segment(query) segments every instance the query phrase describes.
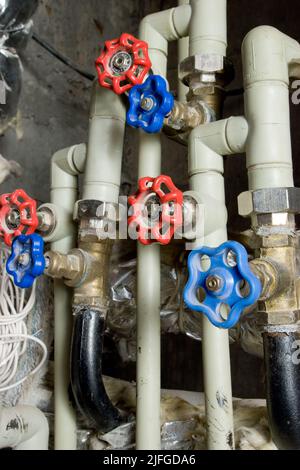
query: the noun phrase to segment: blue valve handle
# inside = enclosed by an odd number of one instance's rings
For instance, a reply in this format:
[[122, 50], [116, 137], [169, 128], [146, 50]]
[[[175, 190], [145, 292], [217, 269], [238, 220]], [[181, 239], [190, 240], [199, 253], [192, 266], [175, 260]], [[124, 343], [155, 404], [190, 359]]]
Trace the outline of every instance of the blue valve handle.
[[22, 235], [15, 238], [12, 245], [12, 252], [7, 262], [6, 267], [8, 274], [12, 276], [17, 287], [24, 288], [30, 288], [34, 283], [35, 279], [43, 274], [45, 269], [44, 246], [44, 242], [41, 236], [37, 234], [27, 235], [29, 236]]
[[[225, 329], [229, 329], [235, 326], [239, 320], [242, 313], [245, 308], [255, 303], [260, 297], [262, 288], [259, 280], [252, 272], [248, 262], [248, 255], [246, 249], [240, 244], [233, 241], [229, 241], [214, 249], [205, 247], [201, 249], [191, 252], [188, 261], [189, 279], [184, 291], [184, 300], [189, 309], [199, 312], [204, 314], [214, 326]], [[243, 281], [247, 282], [249, 291], [244, 297], [240, 288]], [[228, 262], [228, 252], [235, 255], [234, 262]], [[202, 292], [205, 297], [203, 301], [199, 300], [199, 289], [202, 288]], [[226, 307], [228, 310], [226, 319], [222, 309]], [[216, 283], [213, 288], [209, 283], [212, 280]]]
[[150, 75], [142, 85], [137, 85], [132, 88], [129, 93], [129, 100], [130, 106], [127, 115], [127, 124], [133, 127], [141, 128], [148, 133], [157, 133], [162, 129], [165, 117], [171, 112], [174, 106], [174, 99], [172, 94], [167, 89], [167, 84], [164, 78], [158, 75]]

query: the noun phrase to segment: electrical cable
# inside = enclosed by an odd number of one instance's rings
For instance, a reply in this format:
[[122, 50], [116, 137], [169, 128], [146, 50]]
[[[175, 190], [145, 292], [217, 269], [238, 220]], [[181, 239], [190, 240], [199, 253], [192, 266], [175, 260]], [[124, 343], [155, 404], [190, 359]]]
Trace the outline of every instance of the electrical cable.
[[58, 51], [51, 45], [34, 32], [32, 35], [32, 39], [58, 60], [83, 77], [88, 80], [92, 81], [96, 78], [95, 77], [94, 75], [82, 69], [78, 66], [70, 59]]
[[[36, 298], [36, 286], [34, 285], [30, 293], [28, 298], [26, 298], [26, 291], [15, 286], [12, 280], [6, 271], [6, 262], [10, 253], [7, 248], [1, 247], [0, 260], [0, 393], [13, 389], [26, 381], [28, 377], [37, 373], [43, 366], [47, 358], [47, 347], [41, 340], [34, 335], [27, 334], [26, 320], [34, 306]], [[42, 354], [37, 366], [18, 381], [13, 382], [18, 371], [20, 360], [22, 356], [26, 353], [28, 341], [32, 341], [41, 348]]]

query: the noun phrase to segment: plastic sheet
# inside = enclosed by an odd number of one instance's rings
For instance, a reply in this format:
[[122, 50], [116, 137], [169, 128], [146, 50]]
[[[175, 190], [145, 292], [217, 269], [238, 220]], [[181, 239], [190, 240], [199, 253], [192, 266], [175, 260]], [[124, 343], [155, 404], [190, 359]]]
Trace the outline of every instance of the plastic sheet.
[[[110, 280], [111, 290], [110, 307], [107, 322], [109, 332], [115, 340], [120, 356], [124, 362], [136, 361], [136, 260], [132, 259], [125, 262], [114, 262]], [[175, 334], [182, 333], [197, 341], [202, 341], [202, 315], [197, 312], [193, 312], [185, 306], [182, 296], [187, 277], [186, 263], [172, 263], [176, 266], [162, 262], [161, 269], [162, 283], [161, 300], [162, 304], [161, 313], [161, 327], [162, 333], [171, 333]], [[240, 343], [245, 352], [263, 358], [262, 327], [259, 323], [259, 318], [253, 310], [249, 309], [242, 316], [240, 321], [235, 328], [229, 330], [230, 341]]]

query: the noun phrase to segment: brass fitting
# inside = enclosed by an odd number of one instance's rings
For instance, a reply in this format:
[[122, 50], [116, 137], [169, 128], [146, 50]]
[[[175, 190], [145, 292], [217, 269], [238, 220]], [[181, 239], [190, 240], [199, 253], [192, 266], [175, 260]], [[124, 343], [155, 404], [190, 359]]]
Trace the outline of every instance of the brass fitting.
[[53, 212], [52, 213], [49, 206], [49, 208], [45, 206], [46, 207], [43, 207], [39, 208], [37, 215], [39, 224], [38, 229], [38, 231], [43, 233], [44, 234], [52, 233], [55, 228], [56, 224], [55, 216]]
[[224, 91], [225, 87], [234, 77], [234, 72], [232, 64], [226, 57], [216, 54], [199, 54], [187, 58], [179, 65], [179, 76], [182, 82], [190, 88], [187, 97], [188, 102], [196, 100], [205, 102], [214, 112], [217, 120], [221, 117], [224, 99], [225, 95]]
[[111, 240], [107, 239], [108, 240], [96, 241], [87, 241], [81, 240], [79, 243], [79, 249], [85, 253], [85, 260], [86, 264], [84, 277], [81, 280], [80, 284], [75, 287], [74, 294], [74, 306], [88, 305], [99, 309], [103, 312], [107, 311], [108, 304], [109, 268], [112, 246], [113, 244]]
[[190, 104], [182, 103], [176, 101], [173, 108], [171, 113], [165, 120], [165, 126], [169, 127], [174, 130], [178, 132], [188, 132], [202, 124], [209, 122], [213, 120], [213, 111], [207, 106], [205, 102], [197, 101], [188, 103]]
[[45, 274], [55, 279], [63, 279], [66, 285], [72, 287], [78, 284], [83, 276], [84, 275], [86, 260], [85, 254], [81, 250], [74, 249], [67, 255], [52, 251], [47, 252], [45, 255], [46, 265]]
[[258, 303], [258, 312], [262, 323], [270, 325], [293, 324], [300, 320], [299, 309], [299, 302], [298, 275], [296, 267], [297, 248], [295, 245], [295, 241], [288, 238], [286, 239], [289, 243], [278, 247], [279, 241], [275, 238], [273, 247], [272, 245], [272, 237], [267, 237], [266, 243], [262, 243], [262, 245], [258, 252], [258, 258], [251, 262], [251, 266], [261, 280], [263, 285], [263, 294]]
[[269, 299], [275, 295], [279, 287], [279, 268], [270, 260], [262, 258], [253, 260], [250, 262], [251, 270], [260, 281], [262, 286], [262, 292], [260, 298], [261, 302]]
[[109, 237], [103, 238], [99, 235], [103, 227], [110, 220], [118, 215], [115, 209], [114, 205], [100, 202], [102, 201], [86, 201], [79, 201], [76, 207], [75, 216], [79, 223], [78, 249], [85, 255], [85, 264], [84, 275], [79, 284], [75, 286], [73, 303], [75, 315], [77, 307], [80, 309], [86, 305], [93, 308], [97, 308], [105, 316], [108, 308], [109, 271], [111, 254], [113, 242]]

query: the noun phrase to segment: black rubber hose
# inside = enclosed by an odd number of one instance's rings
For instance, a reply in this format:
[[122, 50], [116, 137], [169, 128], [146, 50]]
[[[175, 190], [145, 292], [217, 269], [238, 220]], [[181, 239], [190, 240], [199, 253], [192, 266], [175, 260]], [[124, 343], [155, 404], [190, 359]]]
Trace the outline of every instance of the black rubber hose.
[[122, 424], [123, 420], [118, 409], [112, 403], [107, 395], [104, 385], [102, 375], [102, 362], [103, 346], [105, 327], [105, 319], [101, 312], [91, 309], [85, 308], [75, 315], [73, 330], [71, 357], [71, 384], [76, 404], [79, 410], [93, 428], [104, 433], [108, 432]]
[[266, 374], [267, 398], [269, 421], [272, 437], [279, 450], [300, 450], [300, 347], [300, 330], [283, 330], [278, 328], [264, 333], [264, 347]]

